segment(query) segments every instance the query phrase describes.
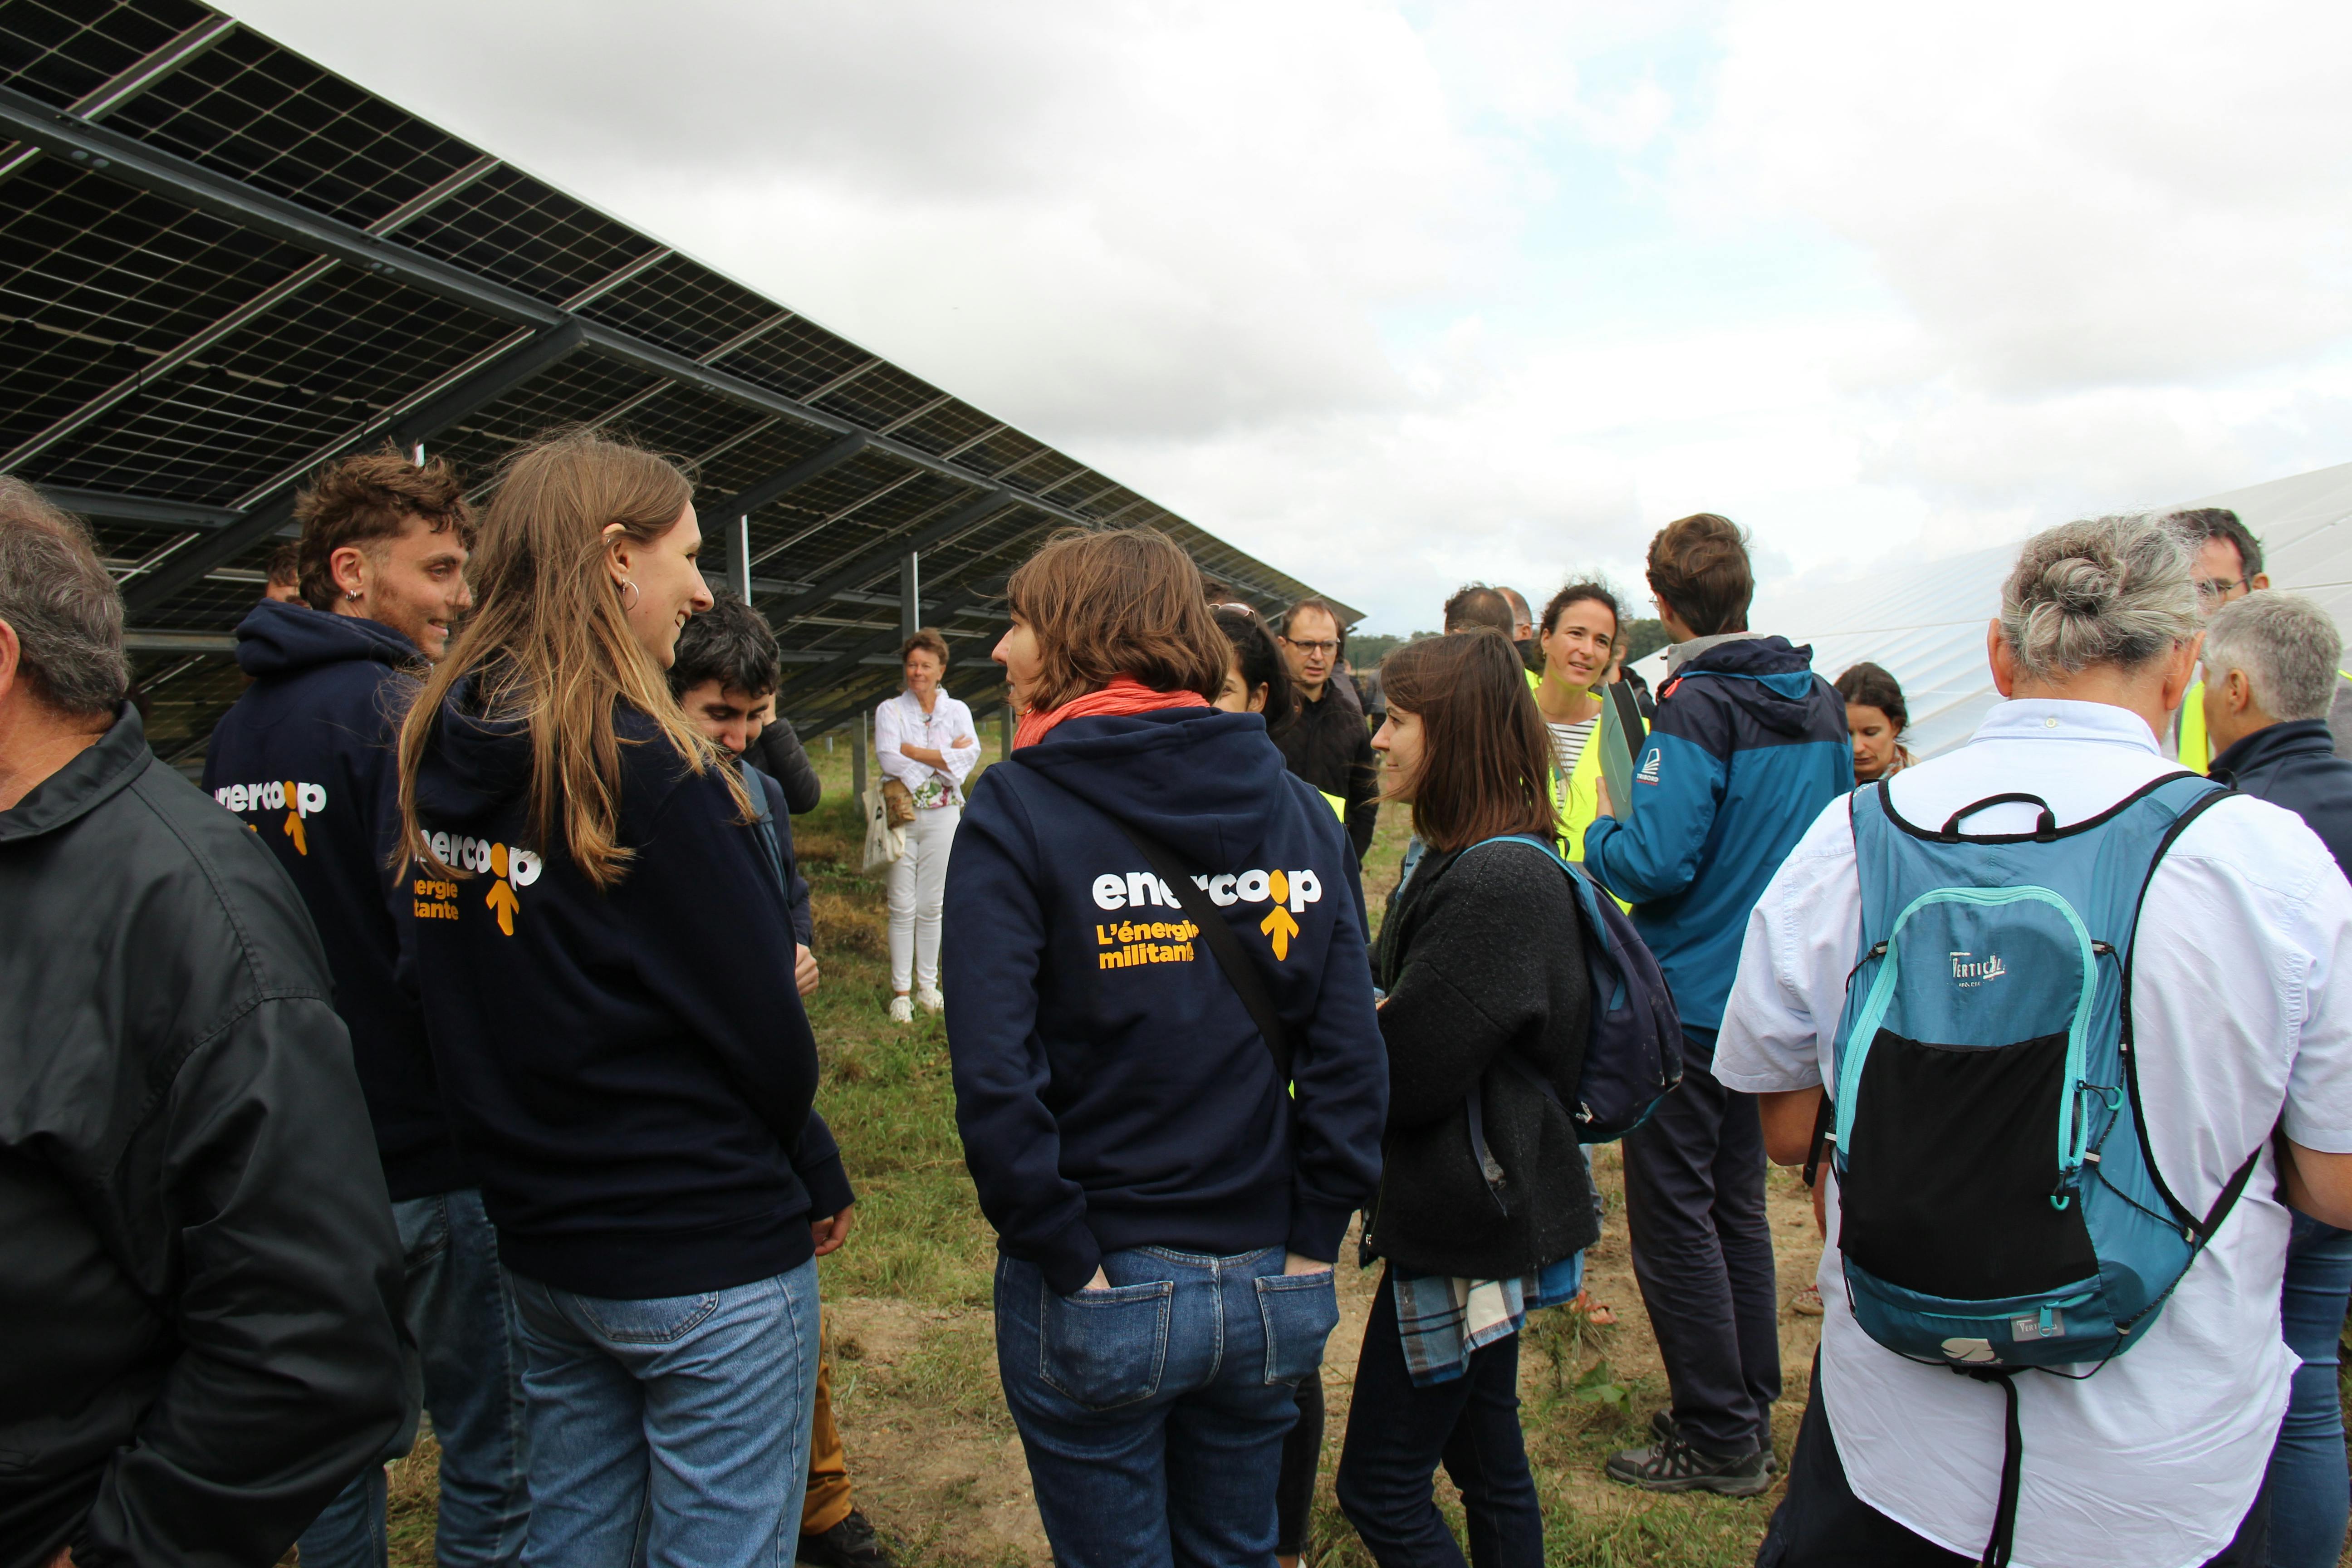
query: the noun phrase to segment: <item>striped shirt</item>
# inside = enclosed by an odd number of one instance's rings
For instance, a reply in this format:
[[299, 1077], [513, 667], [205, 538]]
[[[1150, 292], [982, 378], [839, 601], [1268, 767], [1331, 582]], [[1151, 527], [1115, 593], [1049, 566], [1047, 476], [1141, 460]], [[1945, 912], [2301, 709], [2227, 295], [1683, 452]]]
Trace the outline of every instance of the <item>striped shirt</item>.
[[1563, 780], [1572, 775], [1579, 762], [1598, 724], [1599, 715], [1597, 710], [1592, 717], [1581, 721], [1566, 723], [1546, 721], [1559, 775]]

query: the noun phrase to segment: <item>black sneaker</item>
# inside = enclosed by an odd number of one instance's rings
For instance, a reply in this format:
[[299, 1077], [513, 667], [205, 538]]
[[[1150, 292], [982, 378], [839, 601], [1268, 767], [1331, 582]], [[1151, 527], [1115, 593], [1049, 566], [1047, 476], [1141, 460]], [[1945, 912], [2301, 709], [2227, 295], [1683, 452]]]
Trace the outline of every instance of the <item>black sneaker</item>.
[[1708, 1491], [1730, 1497], [1752, 1497], [1766, 1491], [1771, 1484], [1769, 1450], [1759, 1448], [1738, 1457], [1707, 1456], [1689, 1447], [1676, 1432], [1670, 1431], [1650, 1448], [1622, 1451], [1606, 1462], [1605, 1472], [1612, 1480], [1655, 1492]]
[[[1649, 1428], [1654, 1436], [1662, 1441], [1673, 1437], [1678, 1428], [1668, 1408], [1664, 1407], [1654, 1413]], [[1779, 1469], [1776, 1454], [1767, 1448], [1764, 1458], [1765, 1473], [1769, 1476], [1778, 1473]]]
[[824, 1568], [897, 1568], [896, 1561], [883, 1545], [867, 1519], [855, 1508], [839, 1523], [820, 1534], [801, 1533], [797, 1552], [798, 1562]]

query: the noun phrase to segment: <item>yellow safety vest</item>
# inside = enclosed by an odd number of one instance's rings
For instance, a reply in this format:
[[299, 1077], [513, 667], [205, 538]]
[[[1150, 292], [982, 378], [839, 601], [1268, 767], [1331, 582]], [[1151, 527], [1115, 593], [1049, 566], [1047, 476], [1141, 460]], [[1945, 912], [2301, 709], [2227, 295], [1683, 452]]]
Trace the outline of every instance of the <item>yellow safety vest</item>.
[[[1584, 837], [1587, 830], [1598, 817], [1602, 752], [1602, 716], [1596, 712], [1594, 727], [1571, 773], [1563, 780], [1555, 763], [1550, 772], [1549, 788], [1559, 831], [1558, 839], [1563, 857], [1576, 863], [1585, 859]], [[1638, 752], [1643, 734], [1633, 737], [1634, 749]], [[1595, 693], [1605, 705], [1610, 700], [1604, 693]], [[1620, 907], [1630, 910], [1631, 905], [1619, 899]]]

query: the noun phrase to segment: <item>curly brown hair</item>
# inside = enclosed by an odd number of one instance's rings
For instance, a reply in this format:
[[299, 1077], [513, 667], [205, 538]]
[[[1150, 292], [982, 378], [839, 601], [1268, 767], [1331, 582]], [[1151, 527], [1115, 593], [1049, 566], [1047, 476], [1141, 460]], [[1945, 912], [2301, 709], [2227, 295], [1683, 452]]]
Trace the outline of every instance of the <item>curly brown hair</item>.
[[303, 531], [297, 547], [300, 596], [313, 609], [331, 611], [340, 593], [331, 565], [335, 551], [347, 547], [365, 548], [401, 536], [411, 516], [421, 520], [435, 533], [454, 528], [461, 543], [470, 552], [477, 539], [476, 524], [458, 472], [444, 458], [436, 458], [420, 467], [388, 445], [383, 451], [341, 458], [319, 470], [310, 486], [298, 495], [293, 516]]

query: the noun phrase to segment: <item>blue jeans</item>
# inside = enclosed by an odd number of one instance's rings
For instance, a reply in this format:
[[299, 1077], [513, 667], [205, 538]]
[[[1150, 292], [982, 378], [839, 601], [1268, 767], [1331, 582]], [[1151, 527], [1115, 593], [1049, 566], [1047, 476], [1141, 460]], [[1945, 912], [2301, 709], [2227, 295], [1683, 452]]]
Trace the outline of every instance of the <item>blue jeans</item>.
[[679, 1297], [631, 1300], [590, 1298], [516, 1276], [527, 1359], [523, 1382], [530, 1420], [531, 1520], [524, 1563], [536, 1568], [772, 1568], [795, 1560], [807, 1472], [812, 1407], [819, 1358], [817, 1264], [811, 1258], [785, 1274], [723, 1289]]
[[[441, 1568], [509, 1568], [520, 1561], [529, 1515], [520, 1339], [512, 1285], [499, 1259], [495, 1236], [477, 1190], [463, 1189], [392, 1205], [405, 1254], [404, 1315], [423, 1395], [441, 1452], [436, 1560]], [[382, 1568], [386, 1562], [385, 1486], [382, 1468], [372, 1463], [299, 1538], [304, 1568]]]
[[2338, 1339], [2352, 1295], [2352, 1231], [2337, 1229], [2298, 1213], [2294, 1215], [2282, 1300], [2284, 1338], [2304, 1363], [2294, 1375], [2290, 1402], [2267, 1473], [2272, 1511], [2270, 1563], [2277, 1568], [2333, 1568], [2341, 1554], [2352, 1504], [2352, 1480], [2347, 1480], [2346, 1437], [2337, 1386]]
[[1297, 1384], [1318, 1373], [1338, 1312], [1333, 1273], [1285, 1276], [1283, 1248], [1223, 1258], [1143, 1247], [1108, 1254], [1101, 1264], [1112, 1288], [1058, 1297], [1033, 1264], [1001, 1256], [994, 1286], [1000, 1374], [1026, 1454], [1040, 1515], [1059, 1568], [1139, 1568], [1179, 1564], [1271, 1568], [1275, 1559], [1276, 1485], [1284, 1437], [1297, 1416]]

